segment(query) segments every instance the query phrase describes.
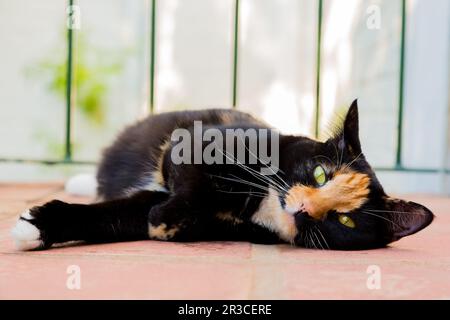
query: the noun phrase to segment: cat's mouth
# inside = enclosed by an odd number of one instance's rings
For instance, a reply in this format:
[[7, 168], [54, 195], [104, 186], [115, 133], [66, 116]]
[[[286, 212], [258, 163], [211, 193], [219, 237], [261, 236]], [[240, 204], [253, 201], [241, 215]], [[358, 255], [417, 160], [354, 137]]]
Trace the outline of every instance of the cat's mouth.
[[297, 219], [306, 219], [311, 221], [315, 220], [305, 211], [298, 211], [293, 214], [296, 220]]
[[[310, 216], [307, 212], [303, 211], [299, 211], [294, 214], [295, 223], [297, 231], [297, 234], [293, 242], [298, 246], [306, 248], [321, 249], [331, 249], [330, 244], [331, 244], [330, 240], [321, 225], [324, 221], [316, 219]], [[323, 219], [326, 219], [326, 215], [325, 215]]]

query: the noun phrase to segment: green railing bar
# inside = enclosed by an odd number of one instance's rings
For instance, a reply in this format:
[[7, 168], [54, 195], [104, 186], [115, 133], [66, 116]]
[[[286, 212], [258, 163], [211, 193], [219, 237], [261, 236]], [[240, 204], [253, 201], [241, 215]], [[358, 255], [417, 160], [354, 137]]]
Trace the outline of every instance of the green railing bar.
[[316, 89], [315, 122], [315, 137], [318, 138], [319, 136], [319, 132], [320, 110], [320, 85], [321, 63], [321, 52], [322, 30], [322, 26], [323, 4], [323, 0], [318, 0], [318, 12], [317, 33], [317, 37], [316, 60]]
[[450, 174], [450, 169], [434, 168], [409, 167], [375, 167], [374, 170], [380, 172], [398, 172], [413, 173], [434, 174], [440, 174], [444, 173], [446, 174]]
[[156, 34], [156, 0], [152, 0], [151, 9], [151, 28], [150, 51], [150, 102], [149, 100], [150, 113], [152, 114], [154, 113], [155, 91], [155, 66], [156, 44], [155, 40]]
[[56, 160], [34, 159], [22, 159], [16, 158], [18, 159], [10, 158], [0, 158], [0, 163], [9, 163], [28, 164], [32, 164], [53, 165], [61, 164], [74, 165], [97, 165], [97, 162], [93, 161], [68, 160]]
[[406, 31], [406, 0], [402, 0], [401, 7], [401, 32], [400, 55], [399, 85], [398, 111], [397, 128], [397, 140], [396, 163], [396, 167], [401, 168], [402, 166], [402, 148], [403, 126], [403, 121], [404, 99], [404, 85], [405, 63], [405, 53]]
[[[65, 149], [65, 153], [64, 160], [69, 161], [72, 159], [71, 132], [72, 110], [73, 102], [73, 51], [73, 29], [71, 25], [67, 25], [67, 60], [66, 83], [66, 116]], [[71, 9], [69, 12], [70, 16], [68, 18], [70, 24], [72, 20], [73, 9], [74, 0], [69, 0], [68, 3]]]
[[238, 61], [239, 39], [239, 0], [235, 0], [234, 24], [234, 42], [233, 47], [233, 73], [232, 96], [232, 107], [235, 108], [237, 107], [237, 97], [238, 75]]

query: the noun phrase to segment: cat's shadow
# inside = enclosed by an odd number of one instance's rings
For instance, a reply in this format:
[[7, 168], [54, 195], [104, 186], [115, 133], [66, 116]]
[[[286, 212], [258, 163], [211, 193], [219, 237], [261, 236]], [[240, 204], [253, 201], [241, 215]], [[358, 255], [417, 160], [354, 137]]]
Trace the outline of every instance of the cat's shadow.
[[[300, 252], [303, 254], [327, 254], [331, 253], [339, 255], [342, 254], [348, 254], [369, 255], [372, 253], [388, 252], [391, 253], [398, 253], [402, 254], [416, 252], [417, 250], [407, 248], [403, 248], [389, 245], [383, 248], [379, 248], [362, 250], [329, 250], [299, 247], [297, 247], [287, 244], [256, 244], [263, 246], [276, 248], [281, 254], [299, 253]], [[44, 251], [58, 249], [82, 247], [88, 249], [91, 247], [96, 246], [109, 245], [127, 242], [135, 242], [131, 240], [130, 241], [114, 242], [96, 242], [76, 241], [72, 241], [64, 243], [57, 244], [51, 245], [53, 246]], [[36, 252], [45, 250], [39, 249], [31, 250]], [[224, 244], [230, 241], [223, 241]]]
[[337, 254], [357, 254], [368, 255], [372, 253], [388, 252], [391, 253], [404, 253], [402, 254], [408, 253], [417, 252], [417, 250], [388, 245], [388, 246], [381, 248], [368, 249], [360, 250], [329, 250], [309, 248], [298, 247], [292, 246], [288, 244], [281, 244], [277, 245], [278, 249], [282, 254], [284, 253], [288, 254], [290, 253], [297, 252], [301, 249], [302, 253], [310, 254], [314, 254], [319, 252], [325, 254], [331, 252]]

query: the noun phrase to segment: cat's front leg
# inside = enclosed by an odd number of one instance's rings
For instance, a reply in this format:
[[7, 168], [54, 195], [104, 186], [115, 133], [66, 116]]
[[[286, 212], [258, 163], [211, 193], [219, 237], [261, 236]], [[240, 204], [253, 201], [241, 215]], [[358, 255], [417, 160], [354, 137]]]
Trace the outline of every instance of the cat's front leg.
[[81, 204], [71, 204], [56, 200], [47, 203], [42, 206], [33, 207], [22, 214], [12, 231], [12, 235], [19, 250], [43, 249], [48, 248], [53, 244], [79, 240], [91, 242], [109, 242], [144, 239], [148, 239], [148, 213], [152, 207], [165, 201], [168, 197], [167, 193], [146, 191], [142, 191], [128, 198], [120, 199], [87, 205]]
[[203, 240], [208, 227], [208, 217], [214, 210], [214, 206], [201, 204], [198, 201], [199, 194], [186, 196], [175, 194], [167, 201], [151, 208], [148, 218], [148, 234], [150, 239], [168, 241], [194, 241]]

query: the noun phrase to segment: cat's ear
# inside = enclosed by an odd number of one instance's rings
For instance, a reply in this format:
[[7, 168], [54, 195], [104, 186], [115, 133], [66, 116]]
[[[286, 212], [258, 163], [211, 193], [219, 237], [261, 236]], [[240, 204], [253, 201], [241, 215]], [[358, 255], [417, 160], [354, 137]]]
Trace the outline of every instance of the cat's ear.
[[343, 131], [343, 137], [347, 146], [355, 154], [361, 153], [361, 148], [359, 136], [359, 121], [358, 106], [356, 98], [352, 103], [347, 114], [344, 122]]
[[346, 146], [351, 153], [358, 156], [361, 152], [361, 146], [359, 136], [359, 125], [358, 104], [356, 98], [352, 103], [348, 111], [342, 126], [338, 131], [336, 135], [332, 139], [335, 141], [337, 141], [339, 146]]
[[378, 214], [382, 213], [386, 221], [389, 233], [390, 241], [395, 241], [401, 238], [415, 233], [425, 228], [433, 221], [434, 217], [433, 213], [425, 207], [419, 204], [398, 199], [388, 198], [386, 201], [386, 211], [380, 211]]

